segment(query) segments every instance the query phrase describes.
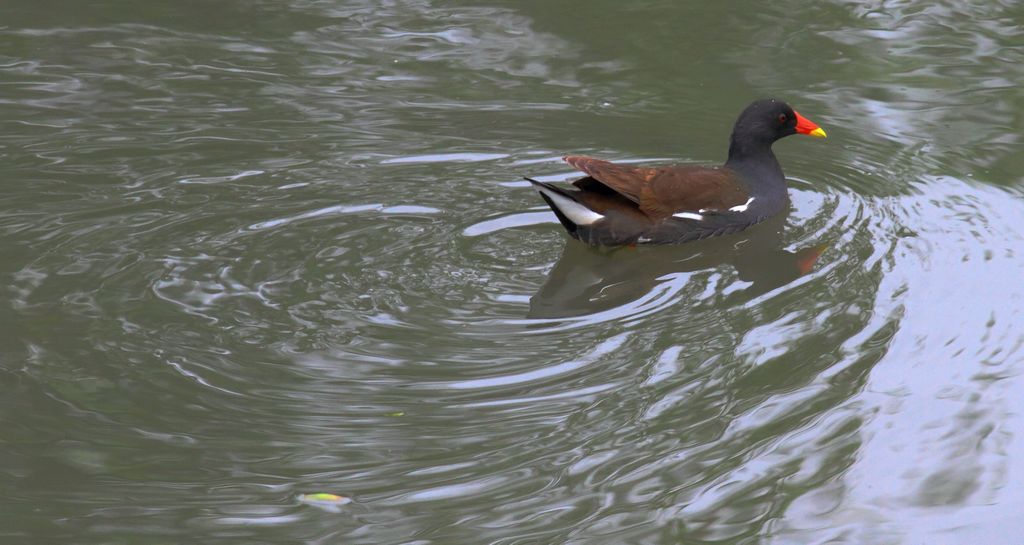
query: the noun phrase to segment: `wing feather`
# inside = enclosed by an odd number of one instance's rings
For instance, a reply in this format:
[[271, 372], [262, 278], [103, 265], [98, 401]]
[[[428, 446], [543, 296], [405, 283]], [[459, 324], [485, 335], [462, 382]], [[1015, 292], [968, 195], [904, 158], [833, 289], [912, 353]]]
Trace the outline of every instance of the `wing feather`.
[[650, 168], [628, 166], [583, 156], [569, 156], [564, 158], [567, 163], [588, 176], [638, 205], [639, 210], [653, 219], [660, 219], [679, 212], [724, 211], [731, 207], [744, 204], [749, 199], [749, 190], [736, 174], [725, 168], [712, 168], [699, 166], [683, 165]]

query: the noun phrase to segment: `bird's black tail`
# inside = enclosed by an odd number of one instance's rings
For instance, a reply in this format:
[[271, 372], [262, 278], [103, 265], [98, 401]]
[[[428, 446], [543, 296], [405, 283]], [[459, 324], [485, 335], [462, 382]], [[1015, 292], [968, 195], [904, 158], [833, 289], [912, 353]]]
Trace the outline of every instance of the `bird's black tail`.
[[572, 237], [579, 238], [579, 228], [581, 224], [585, 225], [600, 219], [600, 215], [588, 208], [578, 200], [578, 191], [567, 190], [553, 184], [539, 181], [529, 178], [523, 177], [534, 186], [555, 214], [558, 219]]

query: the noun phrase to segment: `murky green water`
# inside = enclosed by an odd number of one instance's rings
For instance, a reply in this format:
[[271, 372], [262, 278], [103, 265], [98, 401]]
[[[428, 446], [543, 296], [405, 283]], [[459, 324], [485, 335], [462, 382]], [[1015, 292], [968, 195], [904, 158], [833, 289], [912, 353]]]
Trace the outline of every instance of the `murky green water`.
[[[1020, 543], [1024, 505], [1024, 282], [1024, 8], [1016, 2], [723, 2], [272, 0], [160, 3], [156, 2], [8, 2], [0, 19], [0, 533], [2, 543], [350, 543], [354, 544], [829, 543]], [[594, 252], [571, 242], [521, 176], [566, 180], [565, 152], [619, 160], [721, 162], [734, 115], [753, 98], [777, 95], [826, 128], [828, 141], [792, 137], [775, 146], [793, 187], [791, 213], [741, 235], [689, 246]], [[301, 493], [344, 494], [355, 501], [336, 509], [299, 502]]]

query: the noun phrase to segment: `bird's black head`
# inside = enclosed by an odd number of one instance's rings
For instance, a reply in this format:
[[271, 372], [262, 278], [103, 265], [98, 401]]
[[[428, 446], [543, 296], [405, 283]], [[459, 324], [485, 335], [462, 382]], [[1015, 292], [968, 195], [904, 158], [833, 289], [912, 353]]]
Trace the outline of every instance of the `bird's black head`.
[[770, 147], [774, 141], [796, 133], [819, 137], [826, 137], [825, 131], [799, 114], [783, 101], [769, 98], [755, 101], [745, 108], [735, 123], [731, 139], [730, 156], [735, 152], [752, 152]]

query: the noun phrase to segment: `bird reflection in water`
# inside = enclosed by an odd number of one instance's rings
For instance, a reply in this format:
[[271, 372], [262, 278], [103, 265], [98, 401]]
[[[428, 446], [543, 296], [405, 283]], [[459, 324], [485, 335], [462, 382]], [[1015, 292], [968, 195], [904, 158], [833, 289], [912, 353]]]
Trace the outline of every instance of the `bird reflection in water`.
[[814, 245], [794, 251], [785, 250], [782, 235], [788, 215], [787, 211], [737, 234], [712, 238], [680, 245], [607, 248], [595, 248], [573, 240], [567, 241], [561, 256], [538, 291], [530, 300], [529, 319], [566, 318], [596, 313], [630, 303], [650, 292], [665, 275], [716, 268], [724, 264], [730, 265], [737, 271], [739, 279], [750, 284], [740, 292], [747, 298], [752, 298], [783, 286], [810, 272], [825, 249], [826, 245]]

